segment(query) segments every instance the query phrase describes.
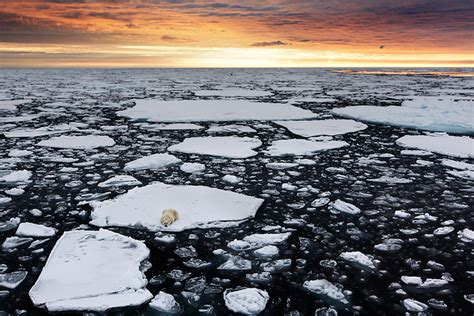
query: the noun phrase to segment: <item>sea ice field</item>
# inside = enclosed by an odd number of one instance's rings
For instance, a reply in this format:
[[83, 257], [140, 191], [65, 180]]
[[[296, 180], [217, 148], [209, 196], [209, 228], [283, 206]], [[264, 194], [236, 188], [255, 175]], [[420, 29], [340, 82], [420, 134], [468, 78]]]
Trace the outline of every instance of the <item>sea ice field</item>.
[[[414, 315], [472, 315], [474, 311], [474, 78], [469, 76], [425, 75], [420, 73], [348, 72], [325, 69], [84, 69], [14, 70], [0, 70], [0, 315], [90, 314], [129, 315]], [[162, 222], [164, 209], [176, 210], [172, 224]]]

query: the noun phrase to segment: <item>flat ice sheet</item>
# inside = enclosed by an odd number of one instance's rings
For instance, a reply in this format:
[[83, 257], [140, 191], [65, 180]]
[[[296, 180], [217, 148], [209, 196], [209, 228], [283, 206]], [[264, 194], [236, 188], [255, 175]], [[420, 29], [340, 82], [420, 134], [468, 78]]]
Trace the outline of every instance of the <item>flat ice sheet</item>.
[[337, 119], [329, 119], [327, 120], [321, 120], [299, 121], [275, 121], [275, 123], [286, 128], [294, 134], [304, 137], [310, 137], [324, 135], [337, 135], [349, 133], [358, 131], [366, 129], [367, 125], [353, 120]]
[[474, 158], [474, 139], [466, 136], [452, 136], [441, 134], [437, 134], [433, 135], [408, 135], [400, 138], [395, 142], [402, 147], [415, 148], [449, 156], [463, 158]]
[[350, 106], [341, 108], [333, 109], [332, 113], [343, 117], [347, 117], [364, 121], [411, 128], [423, 130], [448, 132], [453, 133], [470, 134], [474, 134], [474, 105], [472, 101], [467, 100], [461, 101], [456, 101], [452, 99], [442, 99], [431, 97], [418, 97], [410, 101], [404, 101], [401, 106]]
[[[102, 229], [98, 231], [90, 231], [80, 230], [65, 232], [55, 245], [38, 279], [29, 292], [31, 299], [35, 305], [46, 306], [50, 311], [69, 310], [91, 310], [102, 311], [114, 307], [140, 304], [153, 296], [145, 288], [147, 280], [140, 268], [140, 263], [149, 257], [149, 249], [141, 242], [108, 230]], [[120, 295], [122, 299], [116, 299], [116, 295]]]
[[55, 137], [42, 141], [37, 144], [38, 146], [47, 147], [68, 149], [92, 149], [100, 147], [107, 147], [115, 145], [115, 141], [111, 138], [107, 136], [85, 135], [83, 136], [61, 136]]
[[313, 141], [301, 139], [288, 139], [286, 140], [281, 140], [273, 141], [270, 147], [265, 151], [271, 156], [301, 155], [312, 155], [317, 152], [322, 151], [344, 147], [350, 145], [343, 141]]
[[[111, 226], [117, 226], [143, 228], [153, 231], [165, 230], [170, 231], [181, 231], [186, 229], [199, 228], [225, 227], [236, 226], [242, 221], [255, 216], [256, 212], [263, 202], [262, 199], [228, 191], [202, 186], [180, 185], [171, 185], [158, 182], [139, 188], [135, 188], [116, 198], [101, 202], [92, 202], [93, 211], [91, 215], [92, 219], [91, 224], [102, 227]], [[160, 221], [163, 210], [173, 207], [179, 214], [178, 220], [168, 227], [161, 226]]]
[[193, 137], [184, 139], [184, 141], [178, 144], [168, 147], [168, 151], [175, 152], [179, 152], [191, 154], [195, 154], [215, 156], [230, 158], [248, 158], [257, 155], [257, 152], [252, 149], [259, 148], [262, 144], [259, 139], [247, 137], [226, 136], [224, 137]]
[[318, 116], [310, 111], [286, 104], [253, 102], [246, 100], [193, 100], [167, 101], [151, 99], [138, 99], [135, 106], [117, 113], [120, 116], [157, 122], [190, 122], [213, 121], [265, 120], [276, 120], [299, 119], [314, 118]]
[[227, 88], [220, 90], [202, 90], [194, 91], [195, 96], [210, 96], [231, 97], [259, 97], [272, 95], [273, 94], [269, 91], [256, 90], [237, 88]]

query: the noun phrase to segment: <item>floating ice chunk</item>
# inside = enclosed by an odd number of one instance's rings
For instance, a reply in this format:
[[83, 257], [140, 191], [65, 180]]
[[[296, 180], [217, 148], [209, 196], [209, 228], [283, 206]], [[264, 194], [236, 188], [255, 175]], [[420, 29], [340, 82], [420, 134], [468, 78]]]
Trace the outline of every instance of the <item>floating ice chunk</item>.
[[6, 238], [2, 245], [2, 249], [5, 250], [7, 250], [17, 248], [25, 245], [33, 241], [33, 239], [32, 238], [24, 237], [20, 237], [12, 236], [14, 237], [10, 237]]
[[222, 180], [231, 184], [236, 184], [241, 182], [242, 180], [242, 178], [232, 175], [226, 175], [222, 177]]
[[352, 118], [364, 121], [431, 131], [440, 131], [465, 134], [474, 132], [473, 109], [472, 101], [456, 101], [452, 99], [424, 98], [417, 97], [412, 101], [404, 101], [402, 106], [350, 106], [341, 108], [333, 109], [332, 113], [340, 116]]
[[273, 245], [268, 245], [254, 251], [255, 256], [263, 258], [269, 258], [273, 257], [278, 256], [279, 252], [279, 248]]
[[159, 124], [152, 127], [152, 129], [157, 130], [199, 130], [204, 128], [203, 126], [195, 124], [189, 123], [175, 123], [171, 124]]
[[0, 100], [0, 111], [17, 111], [17, 106], [23, 104], [27, 102], [29, 102], [29, 100]]
[[143, 157], [130, 162], [126, 163], [124, 169], [125, 171], [146, 170], [158, 170], [166, 168], [170, 166], [175, 165], [181, 163], [181, 159], [169, 154], [163, 153], [158, 153], [160, 154], [155, 154], [148, 156]]
[[[237, 225], [241, 222], [255, 215], [264, 200], [245, 195], [203, 186], [171, 185], [158, 182], [146, 186], [134, 189], [114, 199], [101, 202], [92, 202], [93, 211], [91, 224], [103, 227], [108, 226], [120, 226], [140, 228], [144, 228], [154, 231], [162, 230], [177, 231], [194, 228], [228, 227]], [[168, 208], [175, 208], [180, 216], [172, 225], [165, 227], [160, 224], [162, 211]]]
[[235, 239], [227, 244], [227, 246], [233, 250], [238, 251], [246, 250], [250, 248], [251, 248], [251, 244], [245, 241]]
[[425, 304], [416, 300], [412, 299], [404, 299], [403, 302], [404, 307], [409, 311], [412, 312], [423, 312], [427, 310], [428, 308], [429, 307]]
[[179, 313], [181, 309], [179, 303], [177, 303], [174, 297], [170, 294], [160, 291], [152, 300], [149, 304], [150, 308], [157, 311], [169, 314], [175, 314]]
[[245, 125], [232, 124], [230, 125], [224, 125], [220, 126], [216, 125], [210, 127], [206, 132], [211, 133], [256, 133], [256, 130], [250, 127]]
[[252, 265], [251, 261], [243, 258], [239, 256], [231, 256], [216, 269], [221, 270], [236, 271], [251, 270], [252, 266]]
[[273, 141], [270, 147], [265, 151], [271, 156], [299, 155], [312, 155], [317, 152], [322, 151], [344, 147], [350, 145], [343, 141], [314, 141], [299, 139], [288, 139], [286, 140], [281, 140]]
[[354, 265], [357, 267], [369, 270], [376, 270], [376, 266], [373, 262], [373, 260], [366, 255], [358, 251], [355, 251], [351, 252], [344, 252], [340, 254], [340, 257], [345, 260]]
[[318, 116], [310, 111], [286, 104], [276, 103], [267, 103], [253, 102], [245, 100], [196, 100], [166, 101], [151, 99], [137, 99], [134, 107], [117, 113], [118, 115], [134, 119], [144, 119], [157, 122], [188, 122], [211, 121], [234, 121], [257, 120], [277, 120], [313, 118]]
[[372, 179], [368, 179], [368, 181], [377, 183], [396, 184], [405, 184], [412, 183], [413, 181], [409, 179], [407, 179], [396, 177], [384, 176], [380, 176], [382, 177]]
[[197, 137], [187, 138], [181, 143], [168, 147], [168, 151], [175, 152], [179, 152], [191, 154], [195, 154], [215, 156], [230, 158], [248, 158], [257, 155], [257, 152], [252, 149], [259, 148], [262, 144], [260, 140], [255, 138], [229, 136], [227, 137]]
[[410, 135], [399, 138], [396, 143], [401, 146], [421, 149], [444, 155], [463, 158], [474, 158], [474, 139], [468, 137], [456, 136], [452, 136], [441, 134], [437, 134], [433, 135], [416, 135], [414, 136]]
[[83, 149], [92, 149], [102, 147], [109, 147], [115, 145], [115, 141], [111, 138], [107, 136], [87, 135], [82, 136], [60, 136], [51, 138], [47, 140], [42, 141], [37, 144], [38, 146], [47, 147], [58, 148]]
[[434, 155], [431, 152], [422, 150], [412, 150], [404, 149], [406, 150], [402, 150], [401, 153], [403, 155], [420, 156], [429, 156]]
[[25, 183], [29, 182], [29, 181], [32, 176], [32, 172], [27, 170], [21, 170], [17, 171], [13, 171], [8, 174], [5, 175], [0, 177], [0, 184], [1, 182], [12, 183]]
[[274, 233], [258, 234], [260, 233], [250, 235], [243, 238], [243, 240], [252, 244], [260, 245], [261, 246], [268, 245], [272, 245], [279, 244], [285, 242], [291, 235], [290, 231], [285, 233]]
[[348, 304], [349, 303], [347, 299], [343, 293], [342, 293], [341, 289], [336, 286], [330, 282], [324, 279], [315, 279], [317, 280], [304, 281], [303, 287], [312, 292], [316, 294], [326, 296], [332, 300], [338, 301], [344, 304]]
[[443, 226], [445, 227], [440, 227], [434, 230], [433, 234], [439, 236], [446, 235], [454, 231], [454, 227], [450, 226]]
[[298, 166], [300, 164], [296, 163], [292, 163], [278, 162], [274, 162], [270, 163], [267, 163], [265, 166], [270, 169], [279, 170], [283, 170], [293, 168]]
[[198, 163], [184, 163], [180, 166], [180, 170], [187, 173], [195, 173], [204, 171], [206, 168], [204, 164]]
[[238, 290], [234, 291], [227, 289], [224, 293], [224, 299], [226, 307], [233, 312], [248, 315], [254, 315], [258, 314], [264, 310], [269, 299], [269, 295], [266, 291], [256, 288], [245, 288]]
[[339, 135], [358, 131], [366, 129], [368, 125], [355, 121], [351, 120], [337, 119], [330, 119], [326, 120], [297, 121], [275, 121], [275, 123], [284, 127], [294, 134], [304, 137], [310, 137], [324, 135]]
[[27, 271], [17, 271], [15, 272], [0, 274], [0, 287], [3, 287], [9, 289], [14, 289], [20, 285], [25, 279], [28, 273]]
[[57, 231], [53, 228], [42, 225], [32, 223], [28, 223], [26, 222], [24, 223], [20, 223], [19, 227], [17, 229], [16, 234], [17, 236], [28, 237], [51, 237], [55, 235]]
[[464, 229], [458, 232], [458, 238], [465, 242], [470, 242], [468, 243], [474, 242], [474, 231], [467, 228]]
[[445, 166], [460, 170], [469, 170], [474, 171], [474, 164], [447, 159], [443, 159], [441, 162], [442, 165]]
[[25, 191], [23, 189], [19, 188], [10, 188], [12, 189], [5, 190], [5, 193], [11, 196], [17, 196], [22, 195]]
[[265, 262], [260, 265], [260, 269], [261, 269], [266, 272], [274, 273], [278, 273], [288, 269], [291, 267], [292, 261], [291, 259], [280, 259], [272, 261], [269, 262]]
[[324, 197], [316, 199], [311, 202], [311, 206], [314, 207], [318, 208], [322, 207], [326, 205], [330, 202], [330, 199], [326, 197]]
[[343, 213], [355, 215], [356, 214], [358, 214], [362, 211], [357, 207], [349, 203], [343, 201], [339, 199], [335, 200], [337, 201], [331, 203], [330, 205], [330, 209], [331, 213], [336, 214]]
[[17, 129], [9, 131], [4, 133], [4, 136], [8, 138], [30, 138], [58, 134], [74, 131], [78, 130], [76, 127], [69, 124], [61, 124], [61, 125], [42, 127], [34, 129]]
[[8, 156], [11, 157], [25, 157], [29, 156], [33, 154], [33, 152], [28, 150], [24, 150], [12, 149], [11, 151], [10, 149]]
[[143, 184], [142, 183], [132, 176], [128, 175], [118, 175], [98, 184], [99, 187], [105, 187], [103, 188], [110, 187], [133, 186], [139, 185]]
[[474, 171], [472, 170], [450, 170], [452, 171], [447, 171], [447, 173], [456, 177], [461, 178], [467, 180], [474, 180]]
[[80, 230], [65, 232], [55, 245], [47, 262], [35, 284], [30, 291], [30, 297], [35, 305], [44, 306], [50, 311], [82, 310], [95, 311], [103, 311], [110, 308], [139, 305], [153, 297], [145, 288], [147, 281], [140, 268], [140, 264], [149, 257], [149, 249], [141, 242], [133, 239], [107, 230], [102, 229], [98, 231], [86, 231]]
[[270, 91], [255, 90], [238, 88], [227, 88], [220, 90], [202, 90], [194, 91], [195, 96], [210, 96], [231, 97], [259, 97], [268, 96], [272, 94]]

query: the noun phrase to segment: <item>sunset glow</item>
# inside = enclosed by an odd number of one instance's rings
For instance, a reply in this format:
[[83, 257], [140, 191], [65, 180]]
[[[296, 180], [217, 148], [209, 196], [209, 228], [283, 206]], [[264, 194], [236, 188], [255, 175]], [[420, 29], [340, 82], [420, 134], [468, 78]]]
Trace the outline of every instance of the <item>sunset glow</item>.
[[473, 7], [471, 1], [373, 1], [363, 0], [341, 1], [218, 1], [190, 0], [28, 0], [20, 1], [2, 0], [0, 10], [0, 67], [369, 67], [373, 66], [394, 67], [468, 67], [473, 65]]

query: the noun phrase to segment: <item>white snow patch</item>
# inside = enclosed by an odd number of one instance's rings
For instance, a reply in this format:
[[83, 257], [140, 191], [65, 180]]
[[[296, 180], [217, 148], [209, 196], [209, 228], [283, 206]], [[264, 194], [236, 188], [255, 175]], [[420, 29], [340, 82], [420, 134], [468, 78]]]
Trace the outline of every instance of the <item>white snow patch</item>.
[[[93, 211], [91, 224], [103, 227], [108, 226], [120, 226], [140, 228], [144, 228], [154, 231], [162, 230], [173, 231], [179, 231], [194, 228], [228, 227], [237, 225], [242, 221], [254, 216], [256, 212], [263, 202], [261, 199], [236, 193], [203, 186], [177, 185], [171, 185], [158, 182], [132, 190], [111, 200], [100, 202], [92, 202]], [[172, 208], [177, 210], [179, 217], [172, 225], [165, 227], [159, 224], [163, 209]]]

